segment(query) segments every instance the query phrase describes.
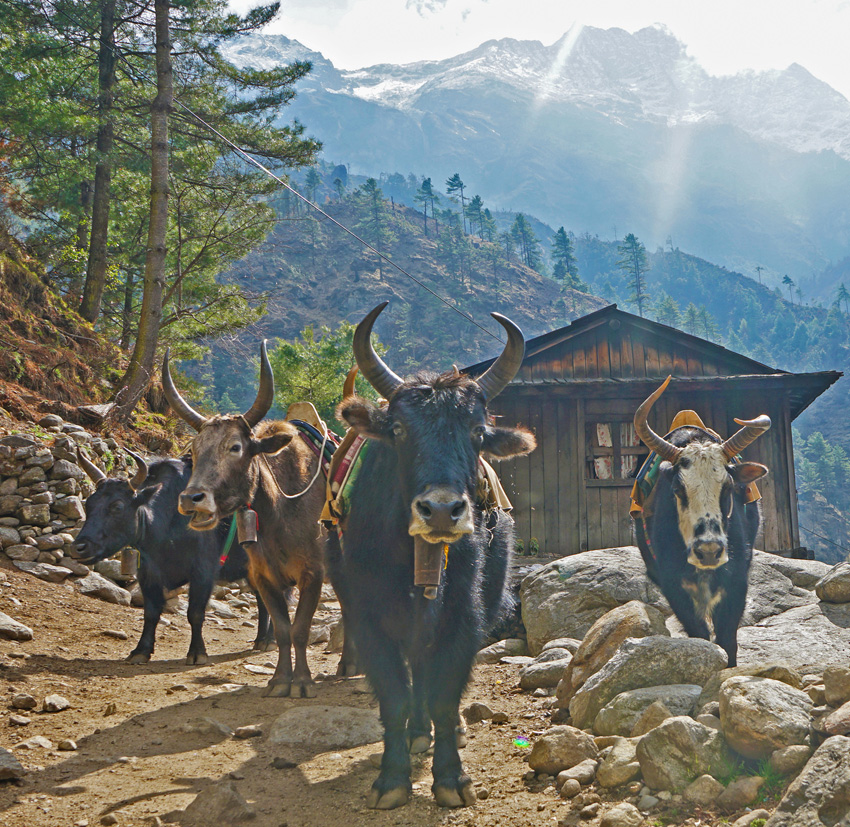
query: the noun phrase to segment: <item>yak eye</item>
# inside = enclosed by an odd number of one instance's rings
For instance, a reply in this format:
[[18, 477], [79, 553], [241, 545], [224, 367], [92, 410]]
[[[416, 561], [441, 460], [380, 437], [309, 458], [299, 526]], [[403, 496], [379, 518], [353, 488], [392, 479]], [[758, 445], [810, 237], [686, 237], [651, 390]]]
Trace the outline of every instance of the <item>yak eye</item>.
[[404, 438], [405, 434], [405, 429], [403, 424], [399, 422], [395, 422], [392, 427], [392, 432], [395, 437], [400, 439]]
[[486, 427], [483, 425], [476, 425], [472, 430], [472, 435], [477, 439], [482, 439], [486, 432]]
[[118, 502], [113, 503], [109, 510], [116, 513], [122, 511], [124, 508], [124, 503], [120, 501], [116, 501]]
[[231, 446], [230, 451], [232, 453], [239, 453], [241, 450], [241, 445], [238, 443]]

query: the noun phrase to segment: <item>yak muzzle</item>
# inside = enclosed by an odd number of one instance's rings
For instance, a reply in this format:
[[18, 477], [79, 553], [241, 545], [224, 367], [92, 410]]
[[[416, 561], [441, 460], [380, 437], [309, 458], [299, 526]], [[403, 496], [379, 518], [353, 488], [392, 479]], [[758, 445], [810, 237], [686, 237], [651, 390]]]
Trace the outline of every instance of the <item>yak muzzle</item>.
[[723, 565], [728, 561], [728, 557], [725, 544], [717, 540], [699, 540], [693, 543], [688, 559], [688, 562], [700, 569], [715, 569]]
[[408, 532], [412, 536], [421, 536], [428, 542], [454, 542], [462, 536], [473, 532], [474, 528], [471, 505], [468, 496], [446, 487], [432, 487], [414, 499], [411, 508], [411, 519]]
[[208, 530], [214, 528], [219, 520], [214, 499], [208, 492], [202, 489], [187, 488], [178, 497], [178, 510], [182, 515], [191, 517], [190, 528], [197, 530]]

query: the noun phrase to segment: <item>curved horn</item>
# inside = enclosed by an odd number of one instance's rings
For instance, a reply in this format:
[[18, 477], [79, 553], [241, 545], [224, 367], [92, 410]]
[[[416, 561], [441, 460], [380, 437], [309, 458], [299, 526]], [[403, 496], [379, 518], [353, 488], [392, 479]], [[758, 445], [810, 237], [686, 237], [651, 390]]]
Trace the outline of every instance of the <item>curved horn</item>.
[[668, 376], [664, 383], [641, 404], [635, 413], [633, 422], [637, 434], [647, 447], [665, 460], [675, 463], [683, 450], [675, 446], [655, 433], [648, 424], [647, 419], [650, 411], [657, 400], [662, 394], [671, 380], [671, 376]]
[[79, 447], [77, 447], [77, 456], [80, 464], [86, 472], [92, 482], [96, 484], [107, 478], [106, 474], [97, 466], [89, 460], [87, 458]]
[[761, 415], [757, 418], [748, 421], [735, 418], [735, 422], [743, 427], [723, 443], [723, 451], [729, 459], [733, 458], [764, 433], [771, 427], [771, 421], [768, 415]]
[[498, 313], [490, 314], [505, 329], [507, 336], [507, 342], [502, 353], [485, 373], [478, 378], [477, 382], [488, 402], [500, 393], [516, 375], [523, 361], [525, 350], [525, 344], [523, 334], [519, 327], [506, 317]]
[[148, 474], [148, 468], [144, 459], [139, 455], [129, 449], [125, 448], [126, 452], [133, 458], [137, 466], [137, 470], [134, 476], [128, 480], [130, 486], [133, 491], [137, 491], [144, 483]]
[[161, 378], [163, 391], [169, 404], [174, 411], [195, 430], [199, 432], [208, 419], [196, 411], [187, 403], [176, 389], [170, 371], [170, 347], [165, 354], [162, 367]]
[[346, 398], [355, 395], [355, 380], [358, 369], [356, 363], [349, 371], [346, 377], [343, 390], [343, 398]]
[[260, 365], [261, 369], [259, 389], [255, 401], [251, 407], [243, 416], [249, 427], [253, 429], [263, 418], [268, 412], [274, 402], [274, 379], [267, 352], [267, 340], [264, 339], [261, 344], [260, 353]]
[[371, 336], [372, 328], [376, 319], [390, 302], [386, 301], [372, 309], [356, 327], [353, 340], [353, 351], [358, 367], [368, 382], [388, 401], [394, 393], [403, 382], [401, 378], [388, 368], [375, 351], [371, 343]]

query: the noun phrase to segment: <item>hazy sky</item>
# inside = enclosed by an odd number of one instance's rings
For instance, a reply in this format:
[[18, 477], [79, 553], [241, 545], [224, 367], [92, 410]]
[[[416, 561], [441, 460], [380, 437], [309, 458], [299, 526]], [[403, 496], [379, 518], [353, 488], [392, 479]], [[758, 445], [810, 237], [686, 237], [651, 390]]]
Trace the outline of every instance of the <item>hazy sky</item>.
[[[744, 69], [784, 68], [796, 61], [850, 99], [850, 0], [324, 0], [322, 0], [283, 0], [281, 13], [268, 32], [284, 34], [325, 55], [339, 68], [357, 68], [383, 62], [404, 63], [427, 59], [442, 59], [473, 48], [486, 40], [507, 37], [538, 40], [550, 45], [575, 23], [607, 28], [616, 26], [631, 31], [657, 23], [665, 25], [688, 46], [689, 51], [711, 74], [729, 74]], [[240, 10], [255, 4], [255, 0], [232, 0], [232, 5]]]

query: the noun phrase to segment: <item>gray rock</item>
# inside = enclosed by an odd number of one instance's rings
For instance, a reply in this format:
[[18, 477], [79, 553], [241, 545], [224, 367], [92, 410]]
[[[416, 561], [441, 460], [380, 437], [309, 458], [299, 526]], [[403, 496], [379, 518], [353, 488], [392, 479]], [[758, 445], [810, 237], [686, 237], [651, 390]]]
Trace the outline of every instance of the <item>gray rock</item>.
[[505, 656], [500, 659], [500, 663], [524, 667], [533, 663], [534, 659], [529, 656]]
[[97, 562], [94, 566], [94, 571], [103, 576], [111, 580], [115, 581], [121, 578], [121, 564], [120, 560], [114, 559], [108, 559]]
[[573, 638], [556, 638], [543, 645], [541, 652], [544, 652], [554, 648], [565, 649], [573, 656], [582, 642], [580, 640]]
[[522, 639], [506, 639], [497, 642], [480, 650], [476, 657], [476, 662], [482, 664], [495, 664], [500, 662], [501, 658], [508, 656], [524, 656], [528, 655], [528, 647], [526, 641]]
[[186, 827], [209, 827], [216, 824], [237, 824], [246, 822], [255, 818], [256, 814], [236, 788], [232, 780], [218, 782], [200, 792], [180, 816], [180, 824]]
[[31, 724], [31, 719], [25, 716], [15, 714], [11, 714], [9, 718], [9, 724], [15, 726], [25, 726]]
[[751, 804], [756, 800], [759, 790], [766, 780], [760, 776], [748, 776], [733, 780], [717, 800], [717, 805], [722, 811], [732, 812], [743, 809]]
[[844, 562], [835, 565], [816, 585], [815, 592], [821, 600], [832, 603], [850, 603], [850, 563]]
[[44, 712], [54, 713], [63, 711], [67, 709], [71, 706], [70, 702], [63, 696], [56, 694], [52, 694], [45, 697], [42, 708]]
[[522, 668], [520, 672], [520, 685], [523, 690], [529, 691], [541, 688], [552, 688], [558, 685], [571, 661], [571, 655], [564, 659], [541, 662], [534, 662]]
[[23, 497], [16, 494], [8, 494], [0, 497], [0, 516], [12, 516], [16, 514], [19, 507], [23, 501]]
[[620, 786], [639, 777], [641, 772], [641, 768], [636, 756], [636, 741], [626, 738], [619, 738], [604, 757], [597, 770], [596, 779], [601, 786], [609, 788]]
[[712, 714], [703, 713], [695, 716], [695, 720], [707, 727], [720, 730], [722, 729], [719, 717]]
[[578, 795], [581, 790], [581, 785], [579, 781], [573, 778], [567, 778], [560, 786], [560, 796], [565, 799], [570, 799]]
[[17, 515], [22, 522], [29, 525], [42, 526], [47, 526], [50, 522], [50, 506], [46, 504], [23, 503], [18, 508]]
[[68, 577], [70, 573], [67, 569], [43, 562], [35, 562], [18, 560], [14, 562], [15, 567], [34, 576], [47, 582], [56, 583], [62, 582]]
[[180, 725], [180, 731], [189, 734], [194, 734], [209, 737], [229, 737], [233, 735], [233, 731], [229, 726], [210, 717], [206, 716], [188, 721]]
[[631, 737], [635, 738], [643, 735], [658, 726], [670, 717], [675, 717], [672, 713], [661, 700], [657, 700], [648, 707], [644, 711], [636, 723], [631, 733]]
[[850, 649], [850, 605], [825, 603], [821, 602], [786, 611], [777, 616], [768, 618], [753, 626], [740, 628], [738, 635], [739, 648], [738, 659], [740, 664], [745, 665], [779, 661], [793, 667], [802, 668], [817, 664], [846, 663]]
[[61, 417], [55, 414], [48, 414], [39, 419], [37, 424], [43, 427], [61, 427], [65, 421]]
[[54, 749], [55, 744], [44, 736], [36, 735], [15, 745], [15, 749], [26, 749], [30, 750], [39, 749], [46, 749], [50, 750]]
[[812, 751], [809, 746], [801, 745], [792, 745], [777, 750], [772, 753], [769, 760], [770, 767], [782, 775], [793, 775], [803, 768], [808, 761]]
[[641, 811], [646, 812], [652, 809], [659, 804], [659, 798], [648, 794], [642, 794], [638, 802], [638, 806]]
[[57, 745], [57, 749], [61, 751], [76, 751], [78, 747], [77, 743], [71, 739], [64, 739], [59, 741]]
[[49, 477], [54, 480], [61, 480], [71, 478], [79, 482], [87, 479], [86, 473], [78, 464], [62, 459], [57, 459], [54, 464]]
[[749, 583], [745, 611], [739, 626], [751, 626], [766, 618], [779, 614], [790, 609], [817, 602], [816, 596], [810, 591], [795, 587], [790, 578], [760, 558], [755, 558], [752, 564], [749, 575]]
[[61, 535], [51, 533], [49, 534], [42, 535], [36, 538], [36, 546], [41, 551], [50, 551], [62, 548], [65, 542]]
[[0, 437], [0, 446], [6, 446], [12, 448], [24, 448], [38, 446], [38, 441], [34, 438], [25, 434], [11, 434], [6, 436]]
[[341, 653], [343, 650], [345, 637], [344, 628], [341, 620], [330, 625], [330, 631], [328, 644], [325, 650], [326, 653]]
[[621, 692], [651, 686], [690, 683], [700, 685], [726, 665], [726, 653], [716, 645], [701, 639], [676, 639], [660, 636], [652, 636], [636, 640], [627, 638], [613, 658], [586, 682], [571, 699], [569, 708], [574, 724], [582, 728], [589, 726], [603, 707]]
[[233, 733], [235, 738], [240, 739], [247, 739], [261, 736], [263, 733], [261, 725], [252, 724], [254, 725], [246, 725], [236, 728]]
[[850, 700], [818, 722], [816, 728], [820, 731], [829, 735], [850, 735]]
[[90, 596], [99, 598], [107, 602], [123, 605], [130, 605], [130, 593], [96, 572], [91, 572], [85, 577], [76, 581], [81, 593]]
[[[796, 689], [802, 689], [802, 677], [799, 671], [782, 663], [764, 663], [756, 666], [742, 666], [723, 669], [711, 677], [703, 688], [696, 705], [701, 711], [711, 711], [705, 709], [706, 704], [719, 701], [720, 686], [729, 678], [737, 676], [750, 676], [764, 678], [768, 678], [782, 682]], [[717, 710], [711, 710], [712, 714], [719, 714], [719, 705]]]
[[479, 702], [473, 702], [466, 707], [462, 713], [464, 718], [469, 725], [474, 724], [493, 717], [493, 713], [492, 709], [487, 704]]
[[563, 725], [552, 727], [535, 742], [528, 757], [529, 768], [537, 772], [543, 772], [553, 775], [570, 768], [587, 759], [597, 760], [598, 750], [591, 736], [574, 727]]
[[568, 769], [562, 771], [557, 774], [556, 784], [559, 788], [569, 779], [574, 779], [583, 785], [589, 784], [594, 780], [599, 763], [596, 759], [585, 759], [574, 766]]
[[18, 482], [16, 477], [9, 477], [4, 480], [0, 481], [0, 497], [14, 493], [18, 487]]
[[600, 827], [639, 827], [643, 822], [643, 817], [639, 810], [632, 804], [628, 802], [620, 802], [602, 814], [600, 822]]
[[636, 546], [585, 552], [554, 561], [529, 574], [522, 582], [520, 592], [523, 622], [527, 632], [529, 649], [534, 654], [538, 653], [546, 642], [560, 637], [583, 638], [595, 621], [615, 607], [636, 600], [655, 606], [666, 613], [670, 611], [660, 592], [646, 577], [644, 564]]
[[703, 774], [686, 787], [683, 794], [684, 799], [694, 805], [704, 808], [714, 805], [717, 799], [724, 791], [724, 785], [708, 774]]
[[753, 554], [754, 561], [762, 564], [769, 565], [791, 580], [794, 586], [813, 591], [817, 583], [832, 568], [829, 564], [812, 560], [799, 560], [782, 557], [778, 555], [756, 550]]
[[14, 755], [5, 748], [0, 747], [0, 780], [12, 780], [22, 778], [27, 772]]
[[825, 741], [814, 753], [798, 777], [791, 783], [772, 816], [767, 820], [767, 827], [847, 827], [850, 822], [850, 738], [842, 736], [833, 736]]
[[730, 758], [728, 749], [721, 733], [703, 726], [689, 717], [682, 716], [669, 719], [639, 739], [636, 752], [645, 783], [654, 790], [683, 790], [693, 777], [702, 774], [718, 775], [728, 767]]
[[40, 552], [36, 546], [27, 544], [20, 544], [7, 547], [4, 552], [9, 558], [15, 561], [19, 561], [34, 562], [37, 558]]
[[[90, 573], [90, 569], [87, 566], [75, 559], [64, 555], [60, 560], [57, 565], [67, 569], [74, 575], [79, 576], [86, 576]], [[137, 605], [142, 605], [141, 603]]]
[[0, 612], [0, 638], [23, 641], [29, 640], [33, 640], [33, 632], [30, 628], [2, 612]]
[[[322, 624], [324, 625], [313, 626], [309, 631], [308, 640], [308, 644], [311, 645], [328, 642], [330, 638], [330, 626]], [[231, 613], [232, 616], [236, 616]]]
[[772, 679], [746, 676], [735, 676], [724, 682], [720, 690], [720, 718], [723, 732], [730, 746], [745, 757], [755, 759], [767, 758], [774, 750], [795, 744], [803, 744], [810, 733], [812, 702], [806, 694], [783, 683]]
[[33, 466], [25, 469], [20, 475], [17, 481], [20, 487], [26, 486], [35, 483], [45, 481], [47, 477], [43, 468], [37, 466]]
[[71, 520], [79, 520], [85, 518], [85, 510], [81, 499], [77, 496], [68, 496], [58, 500], [53, 505], [54, 511], [66, 519]]
[[556, 647], [552, 647], [542, 650], [534, 659], [534, 663], [545, 663], [555, 661], [566, 660], [568, 661], [572, 659], [572, 654], [569, 650]]
[[29, 710], [34, 709], [37, 705], [37, 699], [28, 693], [18, 693], [13, 696], [10, 702], [11, 707], [16, 709]]
[[308, 742], [312, 748], [348, 748], [377, 742], [383, 739], [383, 730], [375, 710], [341, 706], [311, 706], [290, 709], [275, 720], [270, 731], [269, 740], [272, 744], [295, 745], [301, 746]]
[[757, 820], [761, 820], [766, 821], [770, 816], [770, 812], [764, 809], [755, 809], [737, 819], [730, 827], [749, 827]]
[[0, 526], [0, 548], [4, 548], [20, 544], [21, 540], [20, 534], [15, 528], [3, 526]]
[[824, 690], [826, 703], [831, 706], [837, 707], [850, 700], [850, 668], [842, 666], [831, 666], [824, 670], [823, 677]]
[[656, 701], [661, 701], [674, 716], [689, 715], [693, 709], [702, 688], [694, 684], [678, 684], [665, 686], [654, 686], [622, 692], [610, 701], [597, 715], [593, 723], [593, 730], [598, 735], [610, 735], [629, 736], [645, 710]]

